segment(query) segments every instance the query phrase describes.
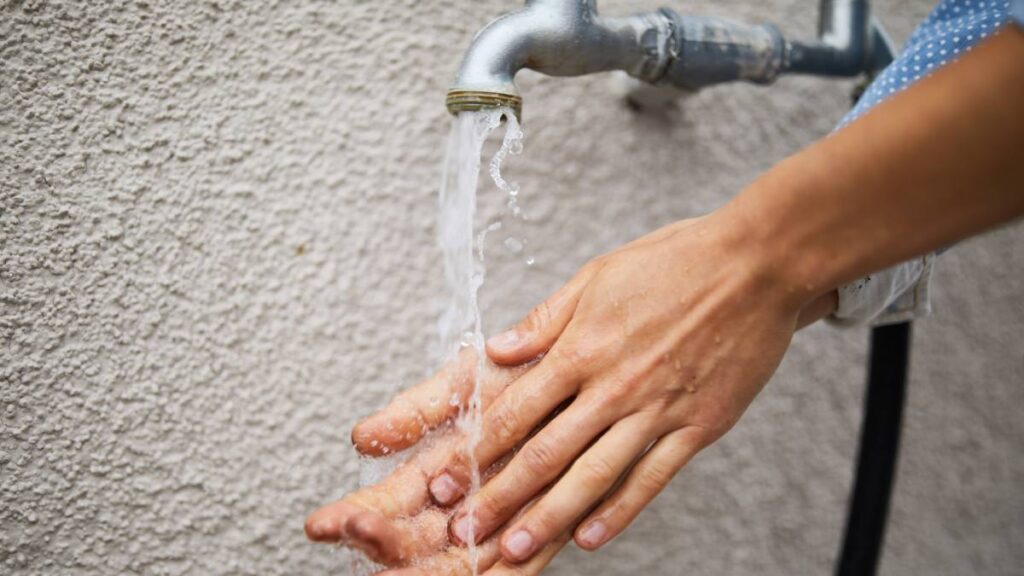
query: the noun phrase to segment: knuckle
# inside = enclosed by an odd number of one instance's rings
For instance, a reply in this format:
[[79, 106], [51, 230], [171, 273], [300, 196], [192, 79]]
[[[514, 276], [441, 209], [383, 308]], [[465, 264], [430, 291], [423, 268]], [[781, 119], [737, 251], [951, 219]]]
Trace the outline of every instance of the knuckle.
[[540, 544], [546, 544], [551, 536], [561, 531], [560, 529], [564, 523], [559, 512], [560, 505], [554, 502], [546, 501], [542, 498], [536, 506], [530, 510], [524, 520], [523, 526], [527, 529]]
[[552, 319], [552, 313], [549, 305], [547, 301], [543, 301], [529, 312], [524, 323], [524, 328], [529, 332], [535, 332], [540, 330], [549, 325]]
[[536, 438], [525, 446], [519, 455], [526, 472], [535, 478], [546, 478], [550, 474], [552, 470], [557, 470], [558, 459], [556, 450], [551, 443], [540, 438]]
[[453, 478], [456, 482], [463, 486], [469, 482], [471, 475], [469, 462], [470, 462], [469, 456], [464, 449], [459, 449], [451, 455], [443, 465], [437, 469], [433, 476], [438, 476], [442, 474], [447, 474]]
[[485, 530], [490, 523], [495, 522], [500, 522], [515, 512], [516, 508], [515, 506], [516, 500], [509, 495], [501, 493], [495, 493], [491, 491], [480, 491], [475, 501], [476, 511], [475, 510], [476, 517], [482, 525]]
[[657, 460], [653, 460], [640, 469], [638, 475], [638, 483], [642, 490], [649, 494], [648, 498], [652, 497], [666, 487], [674, 475], [675, 471], [665, 463]]
[[579, 465], [583, 483], [589, 487], [599, 489], [612, 483], [618, 476], [616, 469], [606, 457], [599, 455], [594, 455], [580, 461]]
[[582, 374], [585, 363], [585, 356], [574, 349], [570, 347], [562, 347], [552, 351], [549, 355], [553, 372], [556, 378], [563, 380], [572, 380]]
[[498, 444], [505, 446], [518, 440], [520, 434], [521, 424], [521, 420], [516, 411], [512, 408], [507, 406], [499, 409], [494, 413], [492, 420], [492, 436]]
[[625, 400], [635, 398], [636, 392], [643, 384], [645, 379], [642, 375], [635, 373], [625, 373], [609, 379], [605, 384], [603, 392], [607, 403], [611, 405], [617, 405]]

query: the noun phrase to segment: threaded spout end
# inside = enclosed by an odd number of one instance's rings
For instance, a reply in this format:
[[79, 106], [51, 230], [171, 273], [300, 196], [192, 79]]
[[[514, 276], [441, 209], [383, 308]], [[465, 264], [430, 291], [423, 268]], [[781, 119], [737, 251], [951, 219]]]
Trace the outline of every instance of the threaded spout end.
[[511, 108], [518, 119], [521, 119], [522, 99], [519, 95], [497, 92], [462, 90], [450, 90], [446, 98], [446, 106], [449, 112], [454, 115], [464, 111], [476, 111], [489, 108], [504, 107]]

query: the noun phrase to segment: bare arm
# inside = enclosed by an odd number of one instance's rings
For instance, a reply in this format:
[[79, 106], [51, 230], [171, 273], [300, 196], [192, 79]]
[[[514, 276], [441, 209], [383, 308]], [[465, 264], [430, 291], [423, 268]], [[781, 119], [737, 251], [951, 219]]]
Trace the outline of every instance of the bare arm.
[[[518, 364], [544, 356], [498, 396], [482, 416], [483, 438], [474, 448], [474, 460], [485, 468], [530, 437], [511, 461], [475, 495], [457, 511], [449, 528], [456, 539], [465, 541], [471, 524], [476, 538], [485, 538], [501, 529], [500, 552], [508, 562], [525, 562], [579, 522], [575, 542], [585, 549], [597, 549], [619, 534], [692, 457], [729, 430], [775, 371], [795, 329], [833, 310], [836, 288], [843, 283], [1006, 222], [1024, 213], [1024, 32], [1009, 27], [958, 61], [906, 90], [841, 131], [782, 162], [720, 210], [702, 218], [676, 223], [595, 260], [514, 328], [488, 341], [488, 355], [500, 364]], [[466, 487], [469, 461], [461, 450], [439, 469], [429, 485], [435, 501], [454, 505]], [[519, 518], [509, 519], [538, 495], [543, 494]]]
[[874, 271], [945, 246], [1024, 214], [1024, 32], [1012, 25], [959, 60], [881, 104], [858, 121], [774, 167], [724, 210], [740, 217], [754, 244], [771, 252], [767, 257], [787, 288], [807, 298]]

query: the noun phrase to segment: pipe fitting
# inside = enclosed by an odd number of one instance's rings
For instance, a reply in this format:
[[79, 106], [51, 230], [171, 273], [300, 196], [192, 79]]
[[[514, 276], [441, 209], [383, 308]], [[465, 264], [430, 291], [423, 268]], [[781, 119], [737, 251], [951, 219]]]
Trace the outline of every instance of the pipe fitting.
[[875, 67], [878, 59], [871, 49], [875, 35], [866, 0], [821, 0], [818, 40], [810, 42], [787, 41], [776, 28], [768, 24], [750, 25], [723, 19], [680, 14], [668, 9], [609, 19], [598, 14], [596, 0], [527, 0], [525, 7], [493, 20], [475, 36], [445, 101], [450, 113], [508, 105], [519, 117], [523, 101], [513, 79], [523, 67], [552, 76], [576, 76], [619, 69], [644, 82], [675, 87], [691, 91], [719, 83], [740, 80], [763, 84], [772, 82], [779, 74], [791, 72], [833, 76], [853, 76]]
[[740, 80], [763, 84], [771, 83], [786, 66], [787, 44], [777, 29], [769, 24], [749, 25], [725, 19], [689, 15], [683, 16], [671, 10], [663, 9], [662, 13], [672, 22], [674, 32], [670, 49], [673, 58], [664, 76], [658, 82], [691, 91], [715, 84]]
[[514, 83], [515, 74], [524, 67], [552, 76], [576, 76], [611, 70], [622, 70], [644, 81], [654, 82], [663, 75], [670, 60], [668, 44], [672, 25], [663, 13], [654, 12], [619, 18], [604, 18], [598, 15], [596, 1], [532, 0], [523, 8], [494, 20], [478, 33], [466, 54], [446, 100], [449, 111], [453, 113], [498, 105], [510, 106], [519, 113], [521, 97]]

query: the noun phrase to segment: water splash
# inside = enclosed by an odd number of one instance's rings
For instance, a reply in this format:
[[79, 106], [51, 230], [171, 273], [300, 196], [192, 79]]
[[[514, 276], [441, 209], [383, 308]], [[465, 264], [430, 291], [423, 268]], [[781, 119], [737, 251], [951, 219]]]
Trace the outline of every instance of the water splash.
[[[487, 234], [500, 228], [500, 222], [492, 223], [475, 235], [476, 197], [484, 143], [489, 135], [505, 120], [506, 127], [501, 146], [490, 161], [489, 174], [497, 187], [508, 195], [508, 205], [514, 217], [523, 217], [517, 201], [518, 186], [505, 180], [501, 174], [501, 165], [508, 155], [521, 153], [523, 134], [514, 114], [507, 108], [460, 113], [454, 120], [449, 137], [439, 202], [439, 243], [444, 256], [445, 276], [451, 300], [439, 323], [439, 333], [447, 361], [453, 360], [461, 347], [472, 346], [476, 352], [477, 363], [471, 395], [461, 411], [458, 424], [468, 437], [468, 458], [473, 472], [469, 494], [479, 491], [480, 481], [474, 450], [480, 439], [481, 421], [481, 393], [478, 375], [483, 373], [485, 360], [483, 331], [478, 295], [485, 278], [484, 247]], [[473, 574], [477, 574], [478, 553], [470, 522], [469, 553]], [[475, 513], [470, 504], [469, 515]]]
[[[469, 495], [476, 493], [481, 485], [474, 453], [480, 439], [481, 419], [481, 391], [477, 375], [483, 373], [485, 360], [483, 331], [478, 295], [485, 278], [484, 247], [487, 235], [502, 228], [499, 220], [475, 230], [476, 201], [483, 149], [488, 137], [505, 121], [506, 128], [501, 146], [490, 160], [488, 172], [498, 189], [508, 195], [507, 206], [514, 217], [527, 220], [517, 201], [519, 186], [502, 178], [501, 165], [508, 155], [521, 153], [523, 134], [510, 108], [462, 113], [453, 120], [447, 143], [439, 202], [438, 242], [443, 254], [446, 283], [450, 299], [437, 325], [445, 362], [452, 362], [462, 348], [474, 347], [477, 361], [471, 395], [465, 401], [457, 391], [448, 397], [433, 397], [428, 400], [434, 407], [444, 402], [453, 407], [461, 406], [457, 426], [467, 435], [470, 460], [473, 471]], [[430, 441], [428, 435], [419, 445], [406, 451], [375, 458], [360, 458], [360, 488], [376, 484]], [[346, 552], [350, 565], [350, 574], [368, 576], [386, 568], [357, 553]], [[468, 553], [474, 576], [478, 573], [478, 551], [471, 531]], [[509, 237], [505, 242], [506, 249], [516, 252], [521, 251], [525, 242]]]

